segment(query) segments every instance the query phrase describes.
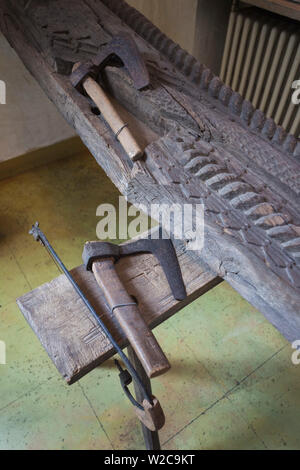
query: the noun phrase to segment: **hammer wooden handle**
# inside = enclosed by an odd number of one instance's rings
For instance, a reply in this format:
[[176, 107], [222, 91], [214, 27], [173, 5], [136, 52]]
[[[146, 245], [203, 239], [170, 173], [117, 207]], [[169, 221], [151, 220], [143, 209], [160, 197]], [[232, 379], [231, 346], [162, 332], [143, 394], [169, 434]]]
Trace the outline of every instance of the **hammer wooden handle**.
[[[170, 369], [170, 365], [165, 355], [161, 349], [154, 335], [145, 322], [140, 313], [137, 305], [131, 305], [124, 307], [114, 308], [114, 314], [126, 335], [144, 368], [149, 378], [155, 377], [164, 373]], [[117, 305], [129, 304], [134, 302], [127, 292], [119, 278], [115, 268], [113, 259], [104, 259], [93, 263], [92, 269], [98, 284], [102, 289], [109, 305], [111, 309]]]
[[104, 118], [111, 128], [131, 160], [135, 161], [143, 156], [143, 152], [128, 128], [127, 125], [121, 118], [117, 112], [106, 94], [96, 81], [89, 77], [83, 81], [83, 87], [87, 93], [97, 106]]

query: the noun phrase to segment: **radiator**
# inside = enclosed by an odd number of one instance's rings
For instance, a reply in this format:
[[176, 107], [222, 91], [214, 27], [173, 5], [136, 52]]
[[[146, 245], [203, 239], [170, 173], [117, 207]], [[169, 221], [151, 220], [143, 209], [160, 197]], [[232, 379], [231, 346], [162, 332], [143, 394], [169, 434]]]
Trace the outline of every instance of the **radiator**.
[[220, 73], [221, 79], [235, 91], [239, 92], [242, 96], [263, 112], [290, 133], [298, 137], [300, 133], [300, 105], [293, 101], [292, 97], [296, 90], [292, 88], [294, 82], [300, 79], [300, 44], [299, 23], [255, 8], [248, 8], [244, 10], [231, 12]]

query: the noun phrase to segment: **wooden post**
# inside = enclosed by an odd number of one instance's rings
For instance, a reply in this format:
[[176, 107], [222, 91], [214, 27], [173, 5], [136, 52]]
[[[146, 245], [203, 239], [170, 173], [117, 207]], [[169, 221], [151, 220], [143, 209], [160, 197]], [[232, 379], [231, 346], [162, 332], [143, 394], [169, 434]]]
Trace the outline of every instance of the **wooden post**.
[[193, 55], [202, 63], [203, 63], [213, 71], [216, 75], [220, 75], [221, 64], [229, 19], [230, 12], [231, 8], [232, 0], [224, 0], [220, 2], [219, 0], [198, 0], [197, 5], [196, 25], [195, 29]]
[[[129, 358], [143, 382], [147, 391], [150, 396], [152, 395], [151, 384], [150, 380], [144, 370], [139, 360], [132, 347], [128, 346], [127, 350]], [[160, 450], [160, 445], [159, 436], [157, 431], [151, 431], [142, 424], [142, 430], [145, 442], [146, 448], [148, 450]], [[143, 402], [143, 397], [138, 387], [134, 384], [136, 398], [138, 402]]]

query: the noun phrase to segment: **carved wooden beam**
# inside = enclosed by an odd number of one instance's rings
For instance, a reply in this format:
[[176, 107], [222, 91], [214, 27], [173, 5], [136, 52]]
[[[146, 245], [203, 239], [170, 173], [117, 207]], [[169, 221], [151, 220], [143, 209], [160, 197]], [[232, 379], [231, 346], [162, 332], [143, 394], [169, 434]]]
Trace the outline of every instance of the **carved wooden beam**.
[[[0, 24], [2, 30], [27, 67], [67, 120], [75, 129], [103, 169], [120, 190], [132, 203], [144, 203], [149, 211], [152, 203], [202, 203], [205, 208], [205, 246], [200, 252], [191, 252], [195, 260], [204, 261], [214, 273], [220, 275], [257, 308], [291, 341], [300, 337], [300, 230], [299, 201], [300, 187], [299, 142], [291, 136], [225, 85], [206, 68], [169, 39], [139, 13], [121, 0], [73, 0], [72, 8], [67, 0], [2, 0], [0, 8]], [[156, 136], [146, 148], [144, 161], [132, 164], [101, 117], [94, 115], [90, 101], [71, 87], [68, 75], [73, 63], [91, 58], [114, 35], [122, 31], [130, 32], [135, 40], [146, 61], [151, 77], [151, 88], [138, 92], [121, 68], [106, 67], [106, 84], [109, 91], [136, 119], [150, 127]], [[189, 246], [188, 237], [184, 236], [182, 242], [187, 250]]]

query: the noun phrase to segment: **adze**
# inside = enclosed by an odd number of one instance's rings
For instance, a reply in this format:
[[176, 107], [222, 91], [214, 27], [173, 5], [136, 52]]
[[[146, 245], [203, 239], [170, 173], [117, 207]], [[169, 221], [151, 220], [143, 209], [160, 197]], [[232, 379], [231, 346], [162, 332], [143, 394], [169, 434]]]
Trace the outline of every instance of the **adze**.
[[[162, 428], [165, 422], [165, 417], [159, 402], [155, 396], [150, 396], [146, 387], [141, 377], [135, 369], [109, 331], [106, 326], [76, 282], [57, 254], [40, 228], [38, 222], [31, 229], [29, 233], [45, 247], [59, 268], [66, 276], [85, 305], [118, 353], [128, 370], [123, 369], [117, 360], [114, 361], [118, 367], [120, 372], [119, 376], [122, 387], [125, 393], [135, 408], [135, 413], [143, 424], [152, 431], [156, 431]], [[161, 263], [166, 275], [175, 298], [182, 301], [186, 296], [186, 292], [176, 254], [172, 242], [168, 240], [161, 239], [157, 240], [142, 239], [126, 245], [119, 246], [103, 242], [86, 243], [83, 255], [87, 269], [97, 270], [97, 262], [99, 265], [99, 257], [109, 262], [112, 258], [115, 262], [123, 256], [132, 255], [140, 253], [154, 253]], [[133, 379], [141, 392], [142, 398], [142, 403], [137, 402], [129, 391], [128, 386]], [[119, 304], [111, 306], [112, 311], [116, 310], [116, 307], [122, 308], [127, 305]], [[128, 306], [136, 305], [131, 298]], [[102, 246], [99, 252], [99, 244]]]
[[133, 81], [134, 86], [139, 90], [147, 87], [150, 83], [149, 75], [143, 59], [134, 41], [129, 34], [123, 33], [113, 38], [109, 43], [102, 47], [97, 56], [88, 62], [75, 64], [70, 79], [71, 83], [79, 92], [87, 94], [97, 106], [99, 110], [132, 161], [137, 160], [143, 156], [143, 151], [131, 133], [127, 125], [118, 114], [108, 96], [98, 83], [101, 72], [106, 65], [123, 65]]
[[151, 330], [142, 317], [137, 304], [125, 289], [115, 269], [115, 264], [121, 257], [143, 253], [151, 253], [156, 256], [163, 269], [173, 294], [176, 300], [182, 300], [186, 298], [186, 292], [175, 249], [170, 239], [140, 239], [124, 245], [117, 245], [105, 242], [89, 242], [85, 244], [82, 257], [87, 270], [93, 271], [95, 277], [105, 296], [107, 302], [137, 355], [149, 378], [155, 377], [164, 373], [171, 367], [169, 363]]

